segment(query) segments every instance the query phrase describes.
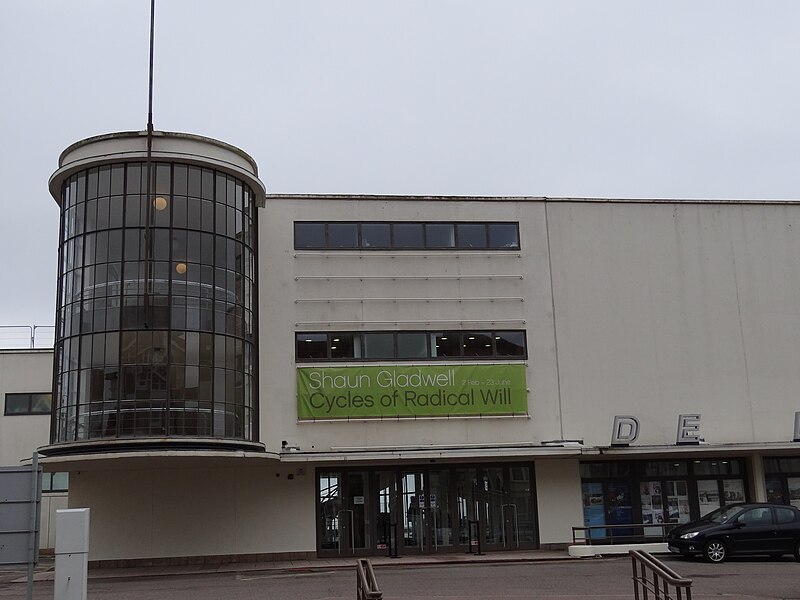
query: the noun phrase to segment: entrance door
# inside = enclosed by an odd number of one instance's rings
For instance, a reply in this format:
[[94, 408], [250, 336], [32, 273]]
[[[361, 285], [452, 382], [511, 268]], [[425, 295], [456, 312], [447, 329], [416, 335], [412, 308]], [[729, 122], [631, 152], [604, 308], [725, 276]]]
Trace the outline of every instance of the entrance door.
[[457, 542], [452, 509], [452, 496], [450, 486], [450, 472], [446, 470], [427, 470], [401, 473], [402, 497], [401, 509], [402, 537], [402, 545], [405, 553], [428, 553], [451, 550]]
[[351, 471], [346, 473], [338, 472], [320, 472], [318, 478], [318, 505], [319, 547], [320, 553], [330, 556], [351, 556], [358, 553], [365, 554], [370, 548], [370, 517], [372, 509], [368, 494], [368, 473], [364, 471]]

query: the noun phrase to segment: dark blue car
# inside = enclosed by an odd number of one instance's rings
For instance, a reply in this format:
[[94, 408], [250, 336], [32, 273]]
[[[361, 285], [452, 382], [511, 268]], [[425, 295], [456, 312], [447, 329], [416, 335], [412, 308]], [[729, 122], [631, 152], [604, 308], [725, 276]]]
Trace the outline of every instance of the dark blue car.
[[764, 554], [777, 558], [785, 554], [793, 554], [796, 560], [800, 561], [800, 510], [791, 506], [762, 503], [748, 503], [728, 505], [713, 511], [698, 520], [676, 527], [669, 532], [667, 539], [670, 552], [687, 556], [701, 555], [708, 561], [718, 563], [724, 561], [729, 555], [745, 555]]

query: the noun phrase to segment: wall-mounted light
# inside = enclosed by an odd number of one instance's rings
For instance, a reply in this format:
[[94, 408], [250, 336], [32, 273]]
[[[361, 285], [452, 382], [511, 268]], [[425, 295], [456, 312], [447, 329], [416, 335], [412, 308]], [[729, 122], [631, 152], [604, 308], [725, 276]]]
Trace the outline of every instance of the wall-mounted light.
[[187, 270], [187, 266], [184, 262], [180, 262], [176, 264], [175, 269], [178, 274], [185, 274]]
[[158, 196], [153, 199], [153, 205], [156, 210], [159, 211], [166, 209], [168, 203], [166, 198], [162, 196]]

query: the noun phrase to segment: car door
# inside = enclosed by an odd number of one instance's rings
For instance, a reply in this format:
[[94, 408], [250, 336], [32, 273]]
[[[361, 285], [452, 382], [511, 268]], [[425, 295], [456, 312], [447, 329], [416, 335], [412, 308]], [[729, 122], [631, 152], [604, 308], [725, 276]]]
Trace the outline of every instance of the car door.
[[793, 552], [798, 539], [800, 539], [800, 512], [791, 507], [779, 507], [773, 507], [774, 518], [777, 526], [777, 536], [776, 545], [778, 550], [785, 552]]
[[759, 506], [745, 510], [737, 516], [734, 529], [729, 532], [730, 548], [731, 553], [767, 553], [777, 551], [777, 528], [773, 521], [772, 512], [770, 506]]

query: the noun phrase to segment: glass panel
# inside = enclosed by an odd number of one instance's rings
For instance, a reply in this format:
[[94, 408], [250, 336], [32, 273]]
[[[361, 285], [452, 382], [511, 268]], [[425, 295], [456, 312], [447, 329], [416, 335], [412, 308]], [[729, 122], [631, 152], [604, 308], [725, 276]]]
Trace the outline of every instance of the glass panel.
[[454, 225], [449, 223], [429, 223], [425, 225], [426, 243], [426, 248], [451, 248], [455, 247], [455, 236]]
[[[640, 483], [641, 522], [645, 524], [655, 524], [660, 525], [664, 523], [664, 512], [662, 488], [661, 482], [657, 481], [645, 481]], [[660, 536], [663, 528], [659, 527], [646, 528], [644, 530], [644, 536]]]
[[390, 225], [387, 223], [365, 223], [361, 225], [361, 246], [365, 248], [390, 248], [391, 244], [390, 237]]
[[391, 333], [363, 333], [364, 341], [364, 357], [371, 359], [382, 359], [394, 357], [394, 335]]
[[687, 463], [683, 461], [653, 461], [644, 463], [644, 471], [645, 475], [650, 477], [655, 476], [683, 476], [687, 475], [688, 471]]
[[525, 356], [525, 336], [524, 332], [518, 331], [499, 331], [495, 333], [495, 343], [497, 356]]
[[348, 358], [361, 358], [360, 335], [351, 333], [332, 333], [330, 344], [331, 358], [339, 359]]
[[493, 356], [492, 341], [490, 334], [477, 332], [464, 332], [463, 337], [463, 352], [464, 356]]
[[375, 473], [377, 518], [376, 529], [376, 550], [388, 550], [396, 546], [397, 542], [396, 536], [397, 532], [392, 530], [397, 501], [397, 491], [396, 476], [394, 471], [379, 471]]
[[453, 518], [451, 513], [450, 490], [449, 481], [450, 483], [449, 471], [429, 471], [429, 486], [426, 507], [429, 524], [432, 534], [432, 542], [435, 549], [452, 546], [454, 542]]
[[403, 544], [405, 548], [415, 548], [422, 550], [425, 545], [425, 529], [421, 507], [425, 505], [425, 491], [423, 487], [423, 477], [421, 473], [406, 473], [402, 474], [403, 497], [402, 509], [403, 513]]
[[424, 246], [423, 241], [423, 228], [421, 223], [396, 223], [392, 225], [393, 239], [392, 247], [397, 248], [421, 248]]
[[[605, 525], [605, 509], [603, 491], [603, 484], [600, 482], [582, 482], [583, 513], [584, 527], [594, 527]], [[586, 538], [606, 538], [606, 529], [589, 529], [585, 534]]]
[[25, 414], [29, 412], [30, 400], [30, 394], [6, 394], [5, 399], [5, 414]]
[[719, 485], [717, 480], [697, 480], [697, 488], [699, 511], [701, 517], [721, 506], [719, 491]]
[[486, 248], [487, 244], [486, 237], [486, 228], [484, 224], [466, 224], [462, 223], [457, 225], [458, 239], [458, 248]]
[[312, 334], [296, 333], [297, 355], [298, 359], [323, 359], [327, 358], [327, 349], [328, 343], [327, 338], [327, 334], [320, 334], [318, 333]]
[[505, 516], [507, 522], [511, 519], [510, 525], [513, 530], [508, 534], [517, 541], [517, 546], [521, 543], [533, 543], [535, 539], [535, 514], [533, 508], [533, 489], [530, 466], [510, 466], [510, 473], [508, 506], [506, 507]]
[[782, 478], [778, 477], [767, 477], [765, 480], [766, 494], [767, 502], [779, 504], [787, 504], [787, 500], [784, 493]]
[[503, 479], [502, 468], [485, 468], [483, 476], [484, 506], [484, 528], [485, 540], [487, 544], [501, 544], [505, 547], [510, 547], [506, 535], [503, 514], [504, 497], [503, 490]]
[[358, 229], [356, 223], [330, 223], [328, 226], [328, 248], [358, 248]]
[[477, 546], [477, 530], [473, 524], [477, 521], [478, 509], [478, 493], [476, 469], [455, 469], [454, 474], [455, 482], [456, 504], [458, 516], [458, 529], [459, 543], [464, 546]]
[[737, 475], [742, 473], [742, 466], [740, 460], [717, 459], [711, 460], [698, 460], [693, 462], [693, 471], [695, 475]]
[[519, 249], [518, 228], [516, 223], [488, 223], [489, 237], [489, 247], [493, 249]]
[[338, 550], [340, 542], [340, 519], [342, 507], [340, 493], [341, 473], [319, 473], [319, 534], [321, 550]]
[[431, 333], [431, 356], [436, 357], [458, 357], [461, 355], [460, 332], [456, 331], [450, 331], [446, 332]]
[[370, 547], [368, 527], [369, 520], [367, 511], [372, 508], [367, 504], [368, 472], [349, 472], [347, 476], [347, 488], [348, 510], [345, 514], [349, 520], [345, 525], [350, 529], [348, 544], [352, 549], [364, 549]]
[[664, 481], [666, 497], [666, 522], [671, 523], [686, 523], [690, 521], [690, 512], [687, 485], [686, 480]]
[[428, 356], [427, 343], [427, 334], [421, 333], [397, 333], [397, 358], [425, 358]]
[[294, 227], [295, 231], [295, 248], [299, 249], [306, 248], [325, 248], [325, 226], [321, 223], [295, 223]]
[[789, 503], [796, 508], [800, 508], [800, 477], [787, 477], [787, 486], [789, 498]]

